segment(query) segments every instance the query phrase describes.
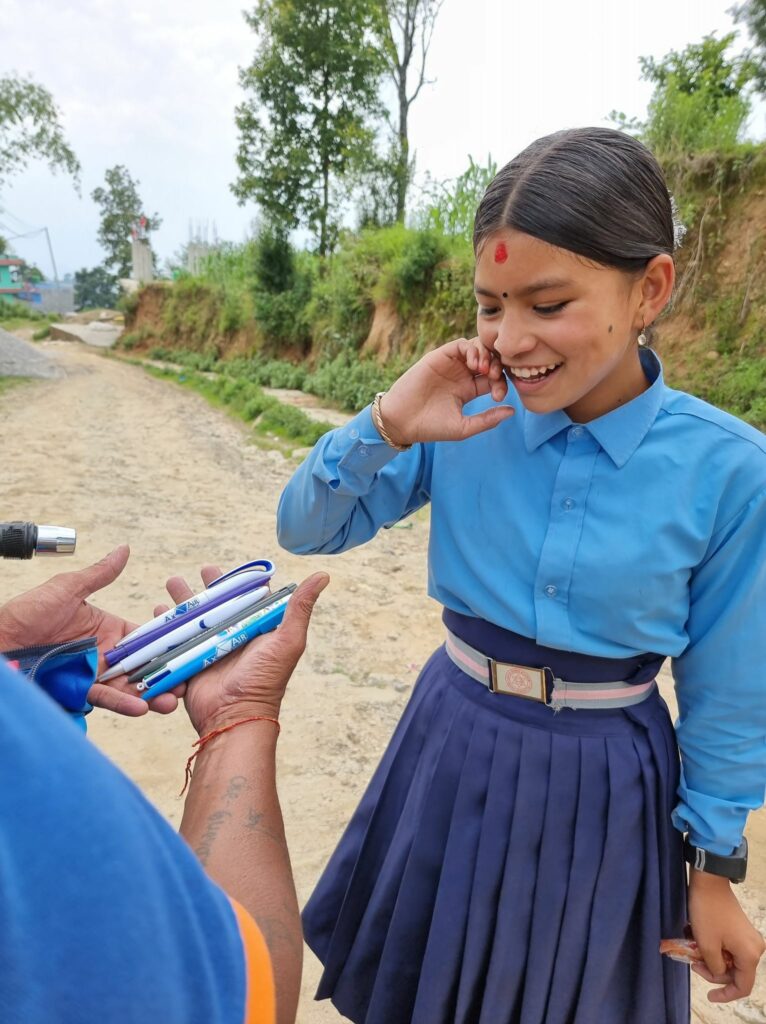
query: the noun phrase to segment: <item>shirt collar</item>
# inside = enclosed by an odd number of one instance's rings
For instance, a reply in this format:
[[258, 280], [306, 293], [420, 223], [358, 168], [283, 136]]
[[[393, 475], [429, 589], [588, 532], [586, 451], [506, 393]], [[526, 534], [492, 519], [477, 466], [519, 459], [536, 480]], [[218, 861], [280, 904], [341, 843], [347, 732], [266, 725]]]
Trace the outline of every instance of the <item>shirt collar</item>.
[[[623, 406], [583, 425], [608, 455], [619, 469], [624, 465], [639, 446], [654, 422], [662, 404], [665, 388], [660, 360], [651, 349], [642, 349], [640, 355], [643, 369], [648, 379], [652, 382], [647, 390]], [[530, 453], [573, 424], [571, 419], [562, 409], [541, 415], [524, 410], [523, 428], [526, 448]]]

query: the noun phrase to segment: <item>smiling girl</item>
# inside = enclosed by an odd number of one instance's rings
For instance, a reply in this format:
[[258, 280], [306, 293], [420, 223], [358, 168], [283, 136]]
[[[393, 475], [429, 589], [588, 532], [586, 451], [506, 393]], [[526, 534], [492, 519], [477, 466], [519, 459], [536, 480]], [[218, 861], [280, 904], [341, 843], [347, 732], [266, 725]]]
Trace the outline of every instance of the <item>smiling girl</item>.
[[[445, 642], [427, 662], [385, 755], [303, 915], [307, 941], [325, 965], [319, 992], [357, 1024], [688, 1024], [688, 968], [659, 955], [660, 940], [681, 937], [689, 920], [717, 1003], [748, 994], [764, 944], [730, 889], [745, 870], [744, 824], [764, 796], [765, 754], [766, 437], [735, 418], [665, 385], [659, 360], [646, 345], [646, 331], [670, 300], [674, 279], [671, 197], [655, 159], [637, 140], [616, 131], [591, 128], [561, 132], [537, 141], [499, 172], [478, 207], [474, 232], [478, 337], [454, 341], [426, 355], [349, 424], [324, 436], [289, 483], [279, 504], [279, 541], [292, 551], [334, 553], [358, 545], [430, 501], [429, 593], [444, 606]], [[681, 714], [674, 730], [654, 679], [670, 657]]]

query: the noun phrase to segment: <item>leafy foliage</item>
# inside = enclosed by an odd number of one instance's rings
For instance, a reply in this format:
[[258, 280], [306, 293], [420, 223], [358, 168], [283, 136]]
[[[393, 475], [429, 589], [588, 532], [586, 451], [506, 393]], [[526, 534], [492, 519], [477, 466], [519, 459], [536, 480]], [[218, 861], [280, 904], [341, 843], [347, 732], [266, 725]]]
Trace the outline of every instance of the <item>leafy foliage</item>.
[[376, 89], [383, 65], [372, 34], [377, 12], [372, 0], [260, 0], [244, 18], [261, 41], [251, 66], [240, 70], [240, 82], [248, 97], [235, 111], [240, 144], [237, 153], [238, 177], [232, 189], [241, 203], [252, 198], [285, 232], [306, 223], [315, 234], [321, 255], [333, 250], [337, 234], [337, 211], [347, 173], [365, 162], [374, 147], [370, 119], [380, 109]]
[[119, 291], [116, 278], [104, 266], [97, 266], [91, 269], [83, 268], [75, 272], [74, 283], [74, 304], [77, 309], [112, 308], [116, 305]]
[[24, 170], [32, 160], [39, 159], [45, 161], [53, 172], [64, 171], [72, 177], [79, 189], [80, 163], [65, 138], [59, 118], [59, 112], [49, 91], [29, 78], [6, 75], [0, 78], [0, 186], [12, 176]]
[[420, 226], [445, 235], [456, 236], [471, 240], [476, 210], [487, 187], [497, 173], [497, 164], [489, 154], [485, 165], [478, 164], [469, 154], [469, 167], [453, 181], [437, 182], [429, 176], [423, 189], [423, 201], [416, 215], [416, 223]]
[[100, 186], [93, 190], [91, 197], [100, 208], [101, 220], [97, 238], [107, 254], [105, 265], [110, 268], [117, 278], [130, 278], [132, 266], [131, 245], [131, 232], [142, 217], [146, 220], [145, 229], [147, 233], [156, 230], [161, 224], [161, 219], [157, 213], [148, 218], [143, 209], [143, 204], [138, 192], [139, 181], [134, 181], [125, 165], [116, 165], [105, 172], [105, 187]]
[[750, 55], [755, 66], [755, 83], [759, 92], [766, 94], [766, 0], [749, 0], [734, 7], [732, 11], [736, 22], [745, 24], [755, 45]]
[[657, 62], [651, 57], [640, 57], [642, 78], [655, 84], [646, 122], [626, 118], [621, 112], [612, 112], [611, 118], [618, 126], [641, 135], [642, 140], [661, 157], [673, 157], [693, 153], [710, 152], [729, 153], [737, 144], [751, 107], [747, 89], [756, 76], [756, 66], [748, 56], [731, 56], [726, 54], [736, 36], [734, 32], [717, 39], [714, 34], [704, 37], [701, 43], [691, 44], [681, 52], [671, 51]]

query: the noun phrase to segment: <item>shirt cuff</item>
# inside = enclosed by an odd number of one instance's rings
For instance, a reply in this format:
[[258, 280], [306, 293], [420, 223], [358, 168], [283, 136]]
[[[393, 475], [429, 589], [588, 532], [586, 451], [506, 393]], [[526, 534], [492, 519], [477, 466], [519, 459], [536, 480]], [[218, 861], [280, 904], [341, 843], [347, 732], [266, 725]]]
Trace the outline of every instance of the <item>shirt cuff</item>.
[[677, 805], [672, 814], [673, 825], [680, 831], [687, 833], [691, 844], [714, 854], [728, 856], [741, 844], [747, 817], [747, 810], [718, 799], [697, 793], [694, 797], [694, 810], [683, 800]]
[[338, 467], [358, 475], [373, 475], [388, 464], [400, 453], [385, 442], [372, 421], [371, 406], [367, 406], [344, 426], [334, 432], [332, 443], [336, 447], [339, 458]]

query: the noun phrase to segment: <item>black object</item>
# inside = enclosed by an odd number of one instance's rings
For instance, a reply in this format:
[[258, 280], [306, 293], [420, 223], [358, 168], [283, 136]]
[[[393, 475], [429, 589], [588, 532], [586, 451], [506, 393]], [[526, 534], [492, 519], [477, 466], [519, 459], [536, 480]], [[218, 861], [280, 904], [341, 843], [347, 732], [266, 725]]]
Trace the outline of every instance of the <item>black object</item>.
[[16, 521], [0, 523], [0, 557], [14, 559], [31, 559], [34, 554], [73, 554], [76, 546], [76, 530], [66, 527], [39, 525], [29, 522]]
[[748, 852], [747, 840], [743, 839], [739, 847], [731, 855], [723, 855], [715, 854], [693, 845], [686, 838], [684, 842], [684, 855], [686, 860], [694, 869], [729, 879], [733, 883], [742, 882], [746, 876]]

